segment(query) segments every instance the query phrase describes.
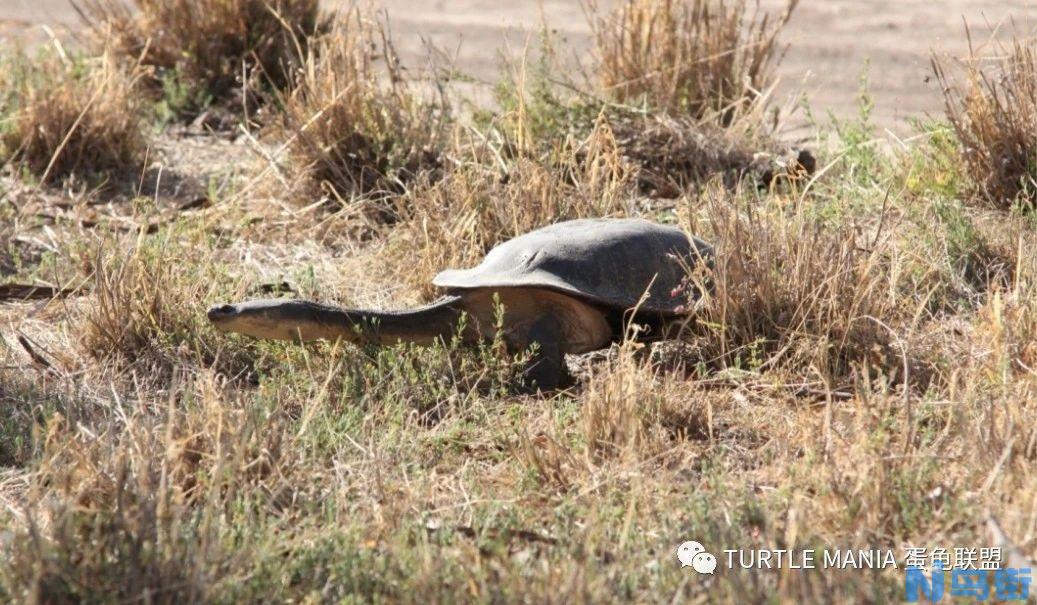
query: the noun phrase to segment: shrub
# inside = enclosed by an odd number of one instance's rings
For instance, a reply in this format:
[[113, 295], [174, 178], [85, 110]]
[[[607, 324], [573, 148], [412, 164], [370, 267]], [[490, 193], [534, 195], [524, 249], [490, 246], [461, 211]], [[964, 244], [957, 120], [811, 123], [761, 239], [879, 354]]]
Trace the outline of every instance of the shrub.
[[705, 334], [707, 338], [694, 340], [702, 349], [701, 359], [717, 361], [721, 366], [754, 371], [777, 368], [808, 367], [832, 382], [846, 377], [863, 363], [896, 372], [903, 350], [893, 346], [897, 338], [888, 324], [902, 317], [892, 281], [899, 272], [888, 266], [889, 243], [884, 240], [861, 246], [854, 226], [833, 229], [799, 210], [791, 215], [769, 208], [738, 210], [725, 195], [711, 195], [707, 208], [712, 233], [706, 236], [716, 245], [716, 268], [708, 283], [711, 293], [696, 303], [702, 306], [692, 317], [692, 334]]

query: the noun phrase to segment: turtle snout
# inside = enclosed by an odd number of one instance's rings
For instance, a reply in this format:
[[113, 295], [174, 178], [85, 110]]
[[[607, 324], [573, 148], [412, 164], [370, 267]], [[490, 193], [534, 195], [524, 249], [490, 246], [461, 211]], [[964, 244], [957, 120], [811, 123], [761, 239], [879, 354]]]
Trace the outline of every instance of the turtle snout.
[[207, 316], [210, 321], [215, 322], [224, 321], [233, 317], [237, 314], [237, 308], [231, 304], [220, 303], [212, 306], [207, 312]]

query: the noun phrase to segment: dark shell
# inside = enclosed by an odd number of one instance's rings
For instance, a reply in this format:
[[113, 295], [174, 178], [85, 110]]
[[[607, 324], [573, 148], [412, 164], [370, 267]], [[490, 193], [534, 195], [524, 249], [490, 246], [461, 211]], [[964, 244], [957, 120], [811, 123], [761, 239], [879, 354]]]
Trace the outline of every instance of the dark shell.
[[583, 299], [615, 308], [626, 309], [636, 306], [647, 290], [648, 296], [638, 309], [663, 314], [677, 314], [686, 297], [671, 295], [686, 275], [679, 258], [692, 267], [700, 257], [709, 258], [713, 248], [696, 238], [690, 238], [679, 229], [638, 219], [582, 219], [557, 223], [514, 238], [493, 248], [479, 266], [469, 269], [442, 271], [433, 281], [434, 285], [451, 290], [500, 287], [543, 287], [574, 295]]

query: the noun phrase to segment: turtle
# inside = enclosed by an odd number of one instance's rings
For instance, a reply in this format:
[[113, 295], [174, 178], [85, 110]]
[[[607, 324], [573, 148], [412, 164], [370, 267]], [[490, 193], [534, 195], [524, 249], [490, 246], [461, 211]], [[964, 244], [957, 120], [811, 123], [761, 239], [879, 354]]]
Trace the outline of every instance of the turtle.
[[562, 221], [513, 238], [491, 249], [480, 264], [470, 269], [449, 269], [437, 274], [432, 283], [446, 295], [429, 305], [396, 312], [341, 308], [301, 299], [269, 299], [211, 306], [206, 316], [218, 330], [261, 338], [289, 340], [341, 339], [360, 344], [390, 345], [401, 341], [428, 344], [460, 334], [463, 343], [472, 344], [496, 337], [499, 329], [509, 352], [531, 351], [530, 361], [523, 374], [528, 387], [548, 392], [571, 383], [563, 356], [599, 350], [622, 338], [626, 327], [633, 320], [652, 329], [686, 314], [688, 268], [711, 263], [713, 247], [677, 228], [640, 219], [597, 218]]

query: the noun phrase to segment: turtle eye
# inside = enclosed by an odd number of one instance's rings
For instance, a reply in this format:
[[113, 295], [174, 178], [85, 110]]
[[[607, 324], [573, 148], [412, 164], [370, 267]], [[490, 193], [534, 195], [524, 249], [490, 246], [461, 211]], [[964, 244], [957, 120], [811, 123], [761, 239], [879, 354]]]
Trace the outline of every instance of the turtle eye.
[[232, 316], [236, 311], [234, 306], [229, 304], [217, 304], [210, 308], [207, 314], [210, 319], [224, 317]]

